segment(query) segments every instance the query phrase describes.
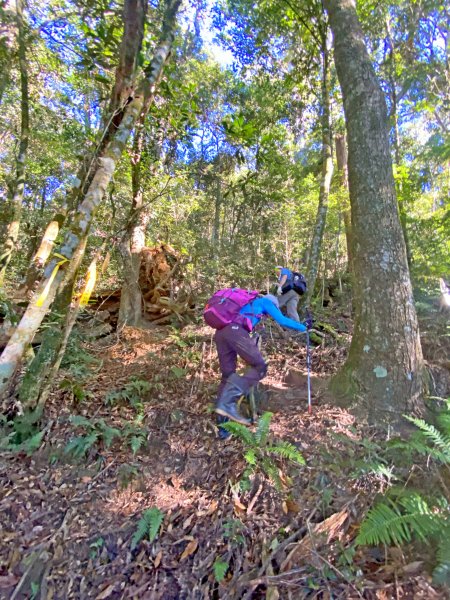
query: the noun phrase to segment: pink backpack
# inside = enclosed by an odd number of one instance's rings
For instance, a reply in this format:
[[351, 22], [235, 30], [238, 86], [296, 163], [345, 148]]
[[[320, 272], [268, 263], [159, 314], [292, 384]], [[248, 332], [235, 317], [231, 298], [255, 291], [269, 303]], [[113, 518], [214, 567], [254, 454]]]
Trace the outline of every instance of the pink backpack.
[[206, 323], [213, 328], [217, 329], [221, 329], [230, 324], [235, 323], [241, 325], [248, 331], [252, 331], [252, 322], [248, 317], [239, 314], [240, 309], [260, 295], [258, 291], [251, 291], [238, 288], [227, 288], [218, 291], [209, 299], [205, 307], [203, 314]]

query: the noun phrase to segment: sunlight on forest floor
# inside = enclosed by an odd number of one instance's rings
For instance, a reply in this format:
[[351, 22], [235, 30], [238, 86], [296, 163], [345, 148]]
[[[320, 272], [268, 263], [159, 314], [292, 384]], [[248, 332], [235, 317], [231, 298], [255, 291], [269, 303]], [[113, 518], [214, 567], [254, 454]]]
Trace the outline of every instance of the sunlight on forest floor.
[[[395, 548], [380, 556], [375, 549], [358, 549], [350, 564], [342, 563], [342, 550], [349, 548], [361, 519], [375, 495], [386, 487], [383, 478], [361, 472], [358, 461], [365, 460], [367, 446], [374, 453], [380, 440], [376, 432], [357, 421], [353, 415], [331, 404], [326, 385], [331, 365], [333, 372], [346, 354], [333, 340], [313, 349], [312, 372], [313, 414], [307, 413], [307, 381], [305, 367], [305, 347], [302, 340], [265, 339], [265, 350], [270, 358], [270, 369], [263, 386], [267, 395], [263, 409], [272, 411], [271, 437], [291, 442], [305, 457], [306, 468], [280, 463], [283, 489], [277, 490], [262, 472], [256, 473], [247, 492], [236, 487], [246, 466], [241, 443], [233, 438], [219, 442], [211, 408], [218, 382], [217, 361], [209, 329], [190, 326], [181, 332], [166, 327], [146, 332], [128, 327], [114, 345], [96, 351], [102, 362], [100, 370], [83, 382], [87, 395], [81, 403], [66, 389], [55, 389], [49, 408], [50, 429], [44, 446], [32, 455], [5, 454], [0, 465], [2, 534], [0, 598], [9, 598], [26, 571], [24, 557], [35, 564], [28, 584], [45, 580], [46, 598], [161, 598], [165, 600], [196, 597], [217, 598], [239, 584], [231, 575], [219, 585], [213, 574], [215, 561], [223, 556], [239, 576], [246, 574], [257, 582], [262, 557], [274, 552], [283, 539], [308, 524], [315, 546], [307, 536], [298, 542], [298, 553], [278, 563], [282, 579], [289, 569], [306, 574], [295, 598], [312, 598], [313, 590], [322, 590], [322, 597], [351, 598], [442, 598], [412, 556], [395, 554]], [[133, 456], [127, 438], [119, 438], [108, 448], [97, 442], [79, 462], [63, 451], [75, 431], [68, 418], [76, 413], [119, 429], [139, 418], [146, 431], [145, 445]], [[153, 543], [145, 540], [131, 553], [130, 541], [143, 510], [156, 506], [165, 516], [159, 535]], [[122, 389], [137, 389], [141, 381], [148, 382], [141, 398], [119, 394]], [[255, 585], [254, 599], [265, 597], [265, 585]]]

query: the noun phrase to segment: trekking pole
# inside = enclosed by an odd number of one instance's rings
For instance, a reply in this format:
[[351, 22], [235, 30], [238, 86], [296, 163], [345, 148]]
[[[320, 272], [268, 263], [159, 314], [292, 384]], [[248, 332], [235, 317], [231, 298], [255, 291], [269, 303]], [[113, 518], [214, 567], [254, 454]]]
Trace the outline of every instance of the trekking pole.
[[310, 344], [309, 331], [312, 326], [312, 318], [308, 310], [307, 317], [305, 321], [307, 329], [306, 332], [306, 354], [307, 376], [307, 382], [308, 404], [308, 413], [311, 414], [312, 412], [311, 389], [311, 378], [310, 374], [311, 370], [311, 363]]

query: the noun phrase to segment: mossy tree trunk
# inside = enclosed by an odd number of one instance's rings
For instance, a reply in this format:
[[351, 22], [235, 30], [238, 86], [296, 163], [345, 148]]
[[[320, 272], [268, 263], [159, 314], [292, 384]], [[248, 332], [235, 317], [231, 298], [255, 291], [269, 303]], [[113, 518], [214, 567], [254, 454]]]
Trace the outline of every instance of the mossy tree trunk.
[[369, 57], [353, 0], [323, 0], [334, 36], [334, 48], [336, 68], [343, 95], [348, 142], [349, 183], [354, 245], [354, 289], [355, 319], [354, 332], [347, 361], [332, 381], [332, 389], [358, 408], [359, 412], [372, 423], [396, 426], [401, 422], [401, 414], [419, 411], [423, 408], [423, 360], [404, 240], [400, 223], [390, 154], [388, 125], [385, 99]]

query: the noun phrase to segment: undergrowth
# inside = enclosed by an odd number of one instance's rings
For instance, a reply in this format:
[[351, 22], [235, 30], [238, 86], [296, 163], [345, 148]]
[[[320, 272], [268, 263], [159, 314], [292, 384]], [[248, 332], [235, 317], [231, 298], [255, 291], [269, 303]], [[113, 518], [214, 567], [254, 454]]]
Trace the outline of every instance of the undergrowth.
[[273, 415], [269, 412], [266, 412], [259, 418], [255, 432], [243, 425], [230, 421], [221, 426], [239, 439], [243, 446], [243, 456], [248, 466], [243, 472], [240, 484], [242, 491], [250, 489], [250, 476], [259, 471], [269, 478], [279, 490], [285, 489], [290, 481], [283, 471], [282, 459], [293, 461], [299, 465], [304, 465], [305, 461], [302, 455], [293, 444], [285, 441], [271, 441], [269, 437], [271, 419]]
[[[444, 408], [437, 414], [435, 424], [428, 423], [421, 418], [405, 417], [418, 428], [408, 441], [397, 439], [388, 444], [386, 456], [391, 458], [395, 467], [398, 484], [390, 488], [369, 511], [362, 523], [356, 541], [356, 545], [402, 545], [417, 541], [427, 544], [435, 553], [435, 565], [433, 576], [435, 583], [450, 585], [450, 501], [448, 483], [450, 479], [450, 399], [444, 403]], [[421, 482], [417, 480], [416, 471], [419, 463], [418, 457], [426, 457], [426, 463]]]

